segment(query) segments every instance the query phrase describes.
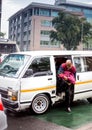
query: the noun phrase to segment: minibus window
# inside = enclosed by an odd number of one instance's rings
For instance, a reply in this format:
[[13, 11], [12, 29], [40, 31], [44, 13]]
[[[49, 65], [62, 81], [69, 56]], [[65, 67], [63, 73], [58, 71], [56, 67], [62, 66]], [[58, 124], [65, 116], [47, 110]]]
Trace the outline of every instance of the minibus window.
[[27, 62], [28, 61], [30, 56], [18, 54], [11, 54], [9, 55], [5, 58], [5, 59], [0, 65], [0, 77], [2, 75], [3, 76], [14, 77], [18, 77], [22, 70], [24, 66]]
[[33, 70], [33, 75], [36, 76], [43, 76], [49, 74], [47, 72], [51, 71], [50, 70], [50, 58], [48, 57], [40, 57], [42, 58], [38, 58], [34, 59], [28, 69], [29, 71], [30, 69]]
[[81, 72], [82, 71], [81, 58], [79, 57], [74, 57], [74, 64], [76, 68], [77, 72]]
[[92, 57], [83, 57], [84, 69], [85, 72], [90, 71], [92, 71]]

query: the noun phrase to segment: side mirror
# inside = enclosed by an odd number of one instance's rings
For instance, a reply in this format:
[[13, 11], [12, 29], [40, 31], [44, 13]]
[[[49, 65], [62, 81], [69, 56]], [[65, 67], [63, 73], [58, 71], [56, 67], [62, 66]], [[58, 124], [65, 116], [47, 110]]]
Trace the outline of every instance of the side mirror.
[[24, 78], [28, 77], [32, 75], [33, 75], [33, 70], [32, 69], [28, 69], [25, 73], [23, 77]]

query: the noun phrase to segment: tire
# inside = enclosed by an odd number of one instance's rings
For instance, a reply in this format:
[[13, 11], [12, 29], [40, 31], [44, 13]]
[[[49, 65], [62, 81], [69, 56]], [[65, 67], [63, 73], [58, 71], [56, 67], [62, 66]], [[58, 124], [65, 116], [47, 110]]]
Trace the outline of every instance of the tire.
[[49, 107], [50, 101], [47, 95], [43, 94], [39, 94], [41, 95], [38, 95], [34, 98], [32, 102], [32, 106], [31, 106], [34, 113], [38, 114], [42, 114], [46, 112], [47, 111]]
[[88, 102], [91, 103], [92, 103], [92, 98], [87, 98]]

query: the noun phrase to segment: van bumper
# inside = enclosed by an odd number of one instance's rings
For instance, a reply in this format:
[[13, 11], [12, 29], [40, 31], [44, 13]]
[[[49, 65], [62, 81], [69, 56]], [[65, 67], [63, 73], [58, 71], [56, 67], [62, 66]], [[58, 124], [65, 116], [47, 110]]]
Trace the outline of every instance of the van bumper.
[[3, 99], [2, 100], [3, 104], [5, 108], [10, 110], [14, 111], [18, 110], [16, 109], [19, 108], [18, 102], [11, 102], [7, 100]]

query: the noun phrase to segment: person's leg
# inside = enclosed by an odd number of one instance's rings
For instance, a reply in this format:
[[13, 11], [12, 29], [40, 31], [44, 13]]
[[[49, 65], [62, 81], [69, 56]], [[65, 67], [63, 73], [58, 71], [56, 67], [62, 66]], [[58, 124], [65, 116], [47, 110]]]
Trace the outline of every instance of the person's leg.
[[66, 108], [68, 112], [71, 112], [70, 103], [71, 105], [71, 85], [66, 84], [68, 85], [66, 85], [65, 96], [65, 102]]
[[70, 90], [70, 104], [72, 104], [74, 97], [74, 84], [72, 84]]

